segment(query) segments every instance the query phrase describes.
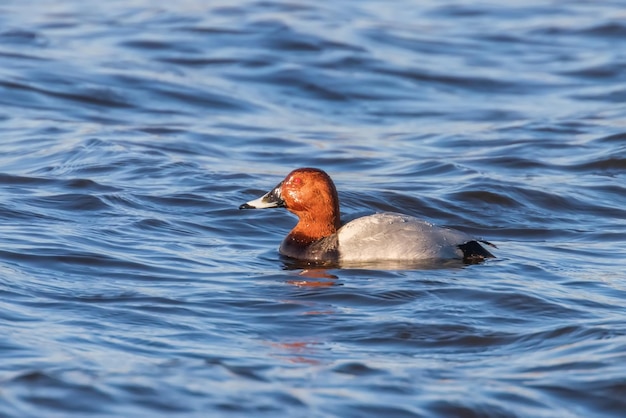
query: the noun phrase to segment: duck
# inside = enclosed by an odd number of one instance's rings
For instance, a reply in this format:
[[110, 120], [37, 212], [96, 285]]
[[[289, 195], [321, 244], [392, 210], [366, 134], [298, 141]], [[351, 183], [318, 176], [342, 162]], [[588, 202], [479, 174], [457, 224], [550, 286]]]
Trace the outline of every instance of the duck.
[[284, 208], [298, 217], [298, 222], [280, 244], [279, 253], [291, 259], [314, 263], [344, 264], [349, 263], [385, 261], [390, 262], [416, 262], [420, 261], [458, 259], [470, 265], [496, 257], [482, 245], [494, 247], [491, 243], [454, 229], [439, 226], [413, 216], [392, 212], [377, 213], [357, 218], [342, 225], [340, 219], [340, 206], [336, 187], [330, 176], [319, 168], [303, 167], [292, 171], [272, 189], [260, 197], [240, 205], [238, 209]]

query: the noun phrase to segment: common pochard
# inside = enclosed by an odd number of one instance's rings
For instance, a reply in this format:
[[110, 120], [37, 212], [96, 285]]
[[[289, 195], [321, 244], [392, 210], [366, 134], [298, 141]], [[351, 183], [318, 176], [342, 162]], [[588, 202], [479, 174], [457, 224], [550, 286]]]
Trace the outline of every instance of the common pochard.
[[283, 207], [298, 217], [298, 223], [284, 239], [279, 250], [281, 254], [299, 260], [315, 262], [346, 263], [384, 261], [420, 261], [438, 259], [462, 259], [469, 264], [495, 257], [480, 244], [494, 245], [456, 230], [436, 226], [426, 221], [407, 215], [385, 212], [357, 218], [341, 226], [338, 194], [335, 185], [327, 173], [317, 168], [298, 168], [290, 173], [273, 189], [261, 197], [241, 205], [239, 209], [257, 209]]

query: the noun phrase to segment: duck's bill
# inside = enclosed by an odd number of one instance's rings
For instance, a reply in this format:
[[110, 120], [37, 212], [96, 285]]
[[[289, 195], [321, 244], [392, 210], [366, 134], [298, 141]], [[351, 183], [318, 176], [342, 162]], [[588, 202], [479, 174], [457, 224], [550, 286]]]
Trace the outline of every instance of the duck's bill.
[[243, 204], [239, 206], [239, 209], [262, 209], [269, 208], [284, 207], [285, 205], [284, 201], [281, 196], [281, 191], [282, 181], [272, 190], [261, 197], [250, 201]]

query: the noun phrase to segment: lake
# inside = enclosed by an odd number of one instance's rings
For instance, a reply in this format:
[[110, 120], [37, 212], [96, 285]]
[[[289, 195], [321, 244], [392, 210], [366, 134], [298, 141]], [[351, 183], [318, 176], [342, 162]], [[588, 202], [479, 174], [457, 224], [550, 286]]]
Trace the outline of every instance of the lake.
[[[134, 0], [101, 2], [5, 0], [0, 6], [0, 395], [1, 417], [515, 417], [624, 417], [626, 409], [626, 10], [622, 1], [435, 1], [183, 0], [171, 3]], [[478, 264], [447, 263], [425, 266], [375, 264], [345, 268], [308, 268], [279, 256], [278, 245], [297, 220], [285, 210], [239, 211], [238, 206], [267, 192], [294, 168], [308, 166], [327, 170], [337, 185], [344, 219], [385, 210], [409, 214], [489, 240], [497, 258]]]

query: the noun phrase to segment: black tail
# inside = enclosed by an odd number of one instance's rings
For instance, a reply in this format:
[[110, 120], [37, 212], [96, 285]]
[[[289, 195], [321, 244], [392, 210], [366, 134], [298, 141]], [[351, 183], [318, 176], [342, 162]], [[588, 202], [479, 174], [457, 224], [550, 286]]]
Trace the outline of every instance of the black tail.
[[469, 241], [463, 244], [457, 246], [462, 250], [463, 254], [463, 262], [470, 264], [478, 263], [483, 261], [487, 258], [494, 258], [496, 257], [492, 254], [481, 245], [481, 243], [488, 245], [492, 247], [497, 248], [495, 245], [489, 242], [480, 240], [479, 241], [473, 240], [475, 241]]

